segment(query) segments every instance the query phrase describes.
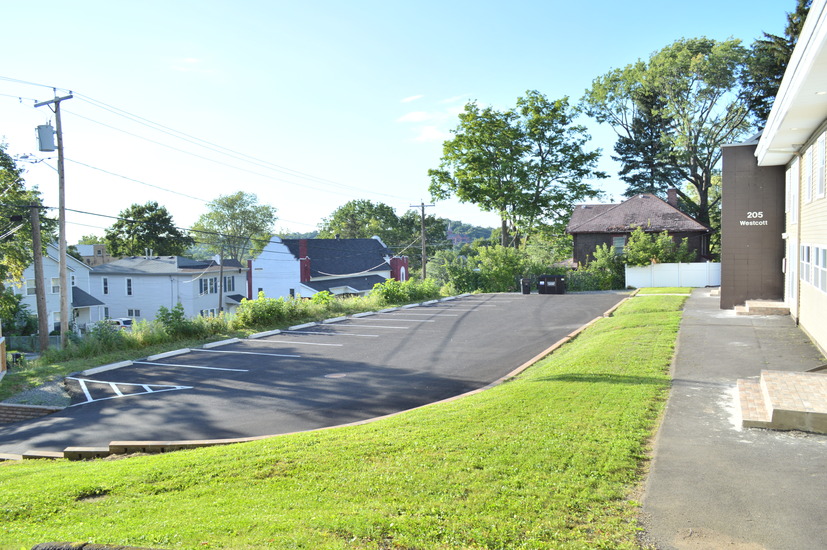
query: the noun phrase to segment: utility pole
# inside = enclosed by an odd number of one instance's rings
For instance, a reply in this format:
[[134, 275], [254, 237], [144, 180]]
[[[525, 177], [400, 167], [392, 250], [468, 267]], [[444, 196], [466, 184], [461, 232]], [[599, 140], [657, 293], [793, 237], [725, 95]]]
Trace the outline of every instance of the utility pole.
[[421, 208], [421, 252], [422, 274], [422, 280], [426, 280], [426, 263], [427, 259], [426, 250], [426, 239], [425, 216], [425, 208], [435, 206], [431, 204], [426, 205], [422, 200], [420, 205], [410, 205], [411, 208]]
[[59, 194], [59, 273], [60, 295], [60, 334], [61, 348], [65, 349], [67, 343], [69, 326], [68, 318], [70, 305], [67, 269], [67, 251], [66, 228], [64, 161], [60, 103], [73, 97], [71, 93], [69, 95], [55, 98], [51, 100], [35, 103], [34, 107], [37, 108], [46, 105], [54, 105], [53, 111], [55, 114], [58, 158]]

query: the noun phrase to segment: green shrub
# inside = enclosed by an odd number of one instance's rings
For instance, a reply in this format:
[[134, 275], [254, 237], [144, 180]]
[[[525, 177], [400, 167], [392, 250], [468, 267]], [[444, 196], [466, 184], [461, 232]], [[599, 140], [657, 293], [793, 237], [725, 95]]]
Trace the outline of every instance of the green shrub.
[[157, 321], [161, 323], [168, 335], [174, 338], [205, 337], [209, 334], [203, 325], [195, 320], [187, 318], [184, 312], [183, 306], [179, 301], [171, 310], [163, 306], [160, 307], [156, 316]]

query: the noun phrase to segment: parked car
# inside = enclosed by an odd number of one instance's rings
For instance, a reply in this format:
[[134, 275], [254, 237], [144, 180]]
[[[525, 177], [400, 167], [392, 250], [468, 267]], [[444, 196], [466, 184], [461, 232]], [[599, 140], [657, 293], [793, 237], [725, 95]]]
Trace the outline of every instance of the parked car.
[[109, 323], [115, 326], [121, 330], [131, 330], [133, 321], [131, 318], [119, 318], [115, 319], [109, 319]]

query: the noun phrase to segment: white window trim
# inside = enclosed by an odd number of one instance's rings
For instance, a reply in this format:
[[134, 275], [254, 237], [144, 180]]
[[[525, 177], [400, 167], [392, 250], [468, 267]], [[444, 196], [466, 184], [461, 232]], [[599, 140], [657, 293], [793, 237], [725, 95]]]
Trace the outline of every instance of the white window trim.
[[128, 296], [133, 296], [134, 294], [134, 288], [133, 279], [131, 278], [126, 278], [125, 281], [125, 295]]

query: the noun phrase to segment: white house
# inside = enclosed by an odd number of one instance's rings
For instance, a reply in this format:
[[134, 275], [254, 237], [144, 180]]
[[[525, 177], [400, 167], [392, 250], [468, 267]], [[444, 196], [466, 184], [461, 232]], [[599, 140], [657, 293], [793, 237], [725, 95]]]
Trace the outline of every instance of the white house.
[[[68, 283], [72, 293], [70, 300], [72, 310], [69, 322], [74, 324], [76, 329], [85, 329], [86, 325], [104, 319], [105, 304], [91, 294], [90, 266], [70, 256], [67, 256], [67, 269]], [[46, 253], [43, 257], [43, 267], [46, 289], [46, 302], [51, 328], [59, 328], [60, 314], [59, 249], [55, 244], [48, 244]], [[23, 276], [24, 280], [21, 287], [12, 286], [15, 292], [22, 295], [21, 303], [28, 305], [31, 312], [37, 313], [34, 266], [31, 265], [25, 269]]]
[[403, 281], [407, 279], [407, 257], [394, 256], [378, 237], [366, 239], [281, 239], [274, 236], [258, 257], [248, 261], [248, 298], [255, 299], [260, 292], [271, 298], [295, 296], [310, 297], [320, 291], [328, 291], [335, 295], [353, 294], [360, 295], [370, 292], [376, 284], [391, 278]]
[[179, 303], [183, 305], [185, 317], [216, 315], [220, 310], [231, 314], [244, 297], [246, 276], [244, 268], [235, 260], [225, 260], [223, 266], [212, 260], [200, 261], [177, 256], [138, 256], [125, 258], [93, 267], [91, 271], [91, 294], [106, 303], [105, 316], [112, 318], [126, 317], [135, 319], [153, 320], [161, 306], [171, 309]]

